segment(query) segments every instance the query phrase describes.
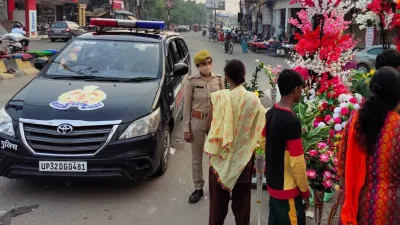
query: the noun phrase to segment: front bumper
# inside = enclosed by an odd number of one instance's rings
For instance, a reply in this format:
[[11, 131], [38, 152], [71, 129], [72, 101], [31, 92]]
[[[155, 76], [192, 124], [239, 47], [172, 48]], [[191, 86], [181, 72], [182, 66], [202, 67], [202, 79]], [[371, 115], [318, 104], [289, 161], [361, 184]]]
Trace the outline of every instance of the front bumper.
[[[19, 138], [13, 138], [0, 134], [0, 175], [9, 178], [43, 178], [76, 180], [83, 179], [109, 179], [123, 181], [140, 180], [152, 176], [156, 171], [159, 166], [161, 154], [163, 147], [163, 132], [157, 131], [156, 133], [138, 138], [134, 138], [127, 140], [118, 140], [112, 141], [96, 155], [87, 157], [38, 156], [29, 151]], [[53, 161], [57, 162], [68, 161], [83, 161], [87, 162], [87, 172], [43, 172], [39, 171], [39, 161]], [[2, 148], [5, 142], [16, 145], [16, 149], [6, 147]]]
[[48, 35], [49, 39], [69, 39], [73, 36], [69, 33], [52, 33], [54, 34], [50, 34]]

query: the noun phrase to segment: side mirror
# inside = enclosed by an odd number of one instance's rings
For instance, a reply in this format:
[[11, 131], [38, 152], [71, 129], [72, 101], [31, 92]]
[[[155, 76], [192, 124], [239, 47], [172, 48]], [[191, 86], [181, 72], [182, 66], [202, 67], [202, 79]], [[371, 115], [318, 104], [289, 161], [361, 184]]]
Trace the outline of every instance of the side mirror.
[[45, 67], [48, 62], [48, 60], [40, 59], [36, 59], [36, 61], [34, 63], [34, 68], [35, 68], [40, 71]]
[[176, 77], [182, 76], [186, 75], [189, 71], [188, 65], [184, 63], [178, 63], [174, 65], [173, 70], [173, 76]]

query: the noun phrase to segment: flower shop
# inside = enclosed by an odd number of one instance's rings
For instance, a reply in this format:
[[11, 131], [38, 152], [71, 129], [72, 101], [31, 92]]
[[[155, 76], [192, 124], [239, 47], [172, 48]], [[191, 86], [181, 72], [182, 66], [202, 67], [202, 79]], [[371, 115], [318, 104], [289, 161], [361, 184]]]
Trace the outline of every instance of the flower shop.
[[[364, 73], [357, 71], [357, 62], [354, 61], [356, 41], [352, 35], [346, 32], [352, 23], [357, 23], [361, 29], [372, 26], [379, 30], [381, 37], [381, 44], [388, 49], [390, 45], [386, 34], [400, 25], [400, 6], [394, 0], [360, 0], [355, 3], [350, 0], [292, 0], [291, 3], [301, 3], [304, 9], [297, 13], [299, 17], [290, 19], [290, 23], [300, 29], [302, 33], [296, 33], [295, 37], [298, 42], [294, 47], [294, 52], [287, 62], [290, 67], [301, 74], [306, 82], [306, 85], [301, 102], [296, 105], [294, 109], [302, 124], [302, 137], [309, 184], [312, 195], [310, 203], [314, 204], [314, 218], [316, 224], [321, 224], [323, 204], [330, 200], [338, 189], [338, 153], [344, 127], [349, 119], [363, 103], [365, 99], [371, 95], [369, 88], [369, 81], [375, 72], [374, 70]], [[256, 93], [269, 95], [273, 103], [277, 102], [276, 97], [278, 93], [277, 78], [283, 66], [272, 67], [257, 60], [256, 70], [250, 83], [246, 85], [247, 89]], [[259, 71], [269, 77], [270, 88], [266, 93], [259, 90], [257, 83]], [[345, 21], [345, 15], [351, 10], [358, 13], [353, 16], [353, 21]], [[258, 160], [262, 160], [264, 154], [258, 146], [255, 153]], [[258, 167], [254, 177], [254, 184], [260, 185], [259, 176], [255, 176], [263, 169]]]

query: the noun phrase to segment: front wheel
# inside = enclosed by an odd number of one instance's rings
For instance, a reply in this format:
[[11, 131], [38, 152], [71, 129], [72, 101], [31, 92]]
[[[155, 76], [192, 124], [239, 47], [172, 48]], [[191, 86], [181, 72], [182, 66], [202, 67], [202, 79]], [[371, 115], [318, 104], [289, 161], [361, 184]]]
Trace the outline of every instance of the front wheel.
[[[171, 145], [171, 134], [169, 129], [170, 128], [166, 128], [164, 132], [164, 138], [163, 147], [161, 151], [160, 162], [159, 166], [155, 174], [153, 175], [156, 177], [163, 175], [166, 171], [168, 167], [169, 163], [169, 156]], [[168, 125], [164, 125], [166, 126], [168, 127]]]
[[357, 65], [357, 70], [363, 73], [368, 73], [370, 71], [369, 66], [363, 63], [361, 63]]

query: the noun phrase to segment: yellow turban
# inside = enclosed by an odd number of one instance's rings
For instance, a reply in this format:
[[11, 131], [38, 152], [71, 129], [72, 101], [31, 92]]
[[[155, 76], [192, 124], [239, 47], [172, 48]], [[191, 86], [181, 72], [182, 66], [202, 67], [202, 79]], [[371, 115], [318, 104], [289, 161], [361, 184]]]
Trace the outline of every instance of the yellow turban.
[[207, 58], [211, 58], [209, 51], [205, 50], [202, 50], [196, 54], [194, 58], [194, 62], [196, 66], [197, 65], [201, 63], [207, 59]]

